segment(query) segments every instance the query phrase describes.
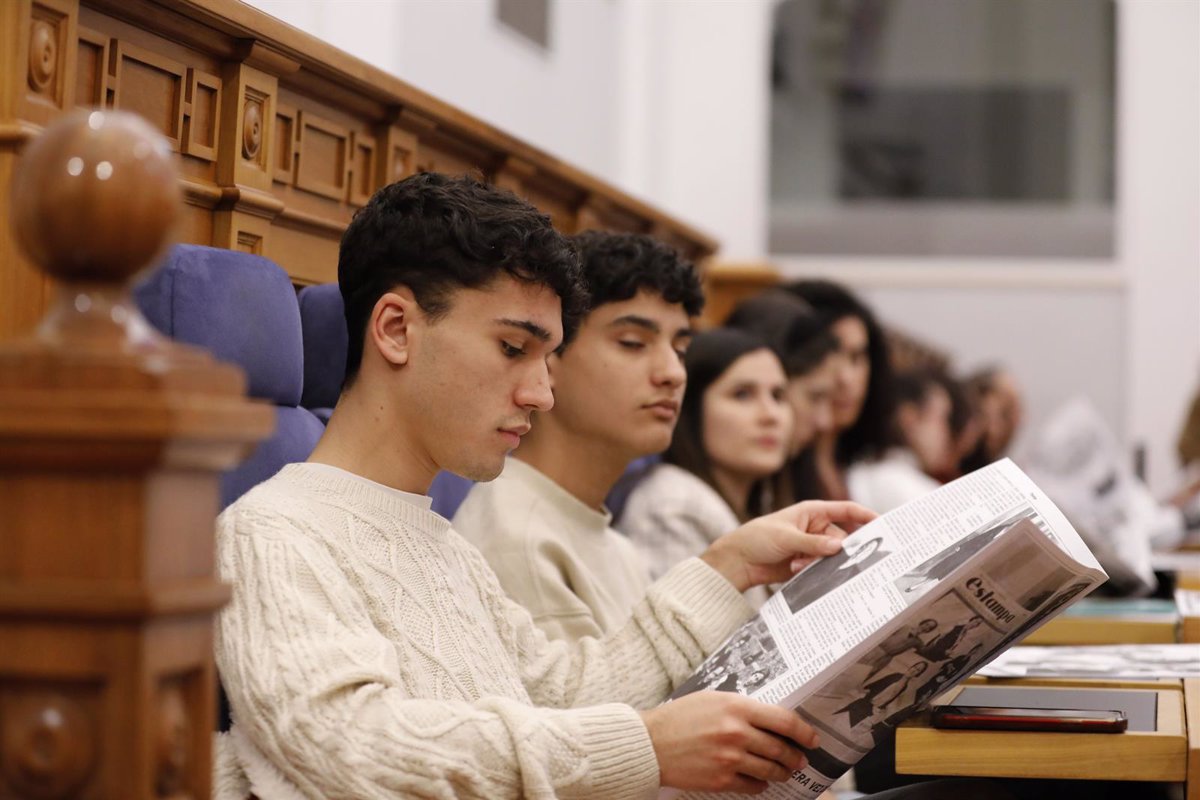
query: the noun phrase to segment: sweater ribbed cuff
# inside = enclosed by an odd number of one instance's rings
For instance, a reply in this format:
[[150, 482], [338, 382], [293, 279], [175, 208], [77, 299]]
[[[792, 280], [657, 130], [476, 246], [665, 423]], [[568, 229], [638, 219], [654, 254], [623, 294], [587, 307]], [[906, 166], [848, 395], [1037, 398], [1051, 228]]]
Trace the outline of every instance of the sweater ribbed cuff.
[[607, 704], [566, 711], [581, 732], [580, 741], [589, 753], [590, 769], [586, 784], [560, 791], [559, 796], [565, 800], [573, 798], [612, 798], [616, 800], [645, 800], [656, 796], [659, 786], [659, 767], [650, 736], [638, 712], [629, 706], [621, 704]]
[[657, 582], [656, 587], [669, 593], [672, 598], [684, 606], [689, 614], [688, 625], [705, 653], [709, 653], [725, 641], [728, 636], [754, 613], [752, 606], [728, 580], [698, 557], [694, 557], [681, 562], [670, 570]]

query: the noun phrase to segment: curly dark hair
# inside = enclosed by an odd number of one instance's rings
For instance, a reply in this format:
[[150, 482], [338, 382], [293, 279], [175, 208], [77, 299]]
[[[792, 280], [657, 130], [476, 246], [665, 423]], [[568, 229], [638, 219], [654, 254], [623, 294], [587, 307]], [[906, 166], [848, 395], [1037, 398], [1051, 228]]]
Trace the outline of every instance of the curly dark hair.
[[831, 281], [814, 279], [797, 281], [784, 285], [785, 289], [806, 301], [826, 317], [831, 324], [848, 317], [856, 317], [863, 323], [868, 335], [867, 353], [870, 364], [870, 375], [866, 396], [859, 417], [851, 427], [838, 436], [836, 456], [839, 465], [846, 466], [861, 460], [881, 455], [890, 443], [890, 429], [894, 405], [889, 349], [884, 332], [871, 309], [844, 287]]
[[451, 295], [456, 289], [484, 287], [502, 273], [522, 281], [550, 287], [562, 300], [564, 336], [568, 336], [575, 328], [586, 303], [578, 252], [569, 239], [554, 229], [549, 217], [515, 195], [468, 176], [454, 177], [426, 171], [381, 188], [355, 215], [342, 239], [339, 253], [338, 278], [349, 336], [345, 385], [351, 385], [361, 365], [366, 327], [375, 304], [382, 295], [401, 285], [408, 287], [425, 313], [436, 319], [449, 311]]
[[641, 290], [646, 289], [658, 294], [668, 303], [682, 305], [689, 317], [701, 314], [705, 301], [700, 276], [694, 265], [673, 248], [649, 235], [598, 231], [584, 231], [572, 237], [581, 254], [584, 281], [589, 297], [589, 312], [604, 304], [631, 299]]

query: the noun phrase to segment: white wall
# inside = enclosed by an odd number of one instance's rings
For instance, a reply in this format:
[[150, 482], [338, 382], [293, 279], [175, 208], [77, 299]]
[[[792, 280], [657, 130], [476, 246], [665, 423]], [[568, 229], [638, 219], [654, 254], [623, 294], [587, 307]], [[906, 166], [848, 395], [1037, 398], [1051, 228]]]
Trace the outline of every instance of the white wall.
[[1200, 3], [1184, 0], [1149, 2], [1125, 0], [1119, 5], [1118, 142], [1118, 264], [1128, 283], [1126, 361], [1128, 369], [1126, 426], [1130, 440], [1148, 443], [1151, 485], [1166, 490], [1177, 477], [1173, 445], [1192, 392], [1196, 391], [1200, 353]]
[[627, 126], [621, 154], [624, 168], [614, 175], [618, 183], [719, 238], [725, 258], [760, 257], [766, 243], [768, 146], [768, 83], [771, 0], [690, 0], [686, 2], [652, 2], [648, 0], [621, 0], [629, 21], [629, 57], [639, 70], [622, 84], [622, 119]]

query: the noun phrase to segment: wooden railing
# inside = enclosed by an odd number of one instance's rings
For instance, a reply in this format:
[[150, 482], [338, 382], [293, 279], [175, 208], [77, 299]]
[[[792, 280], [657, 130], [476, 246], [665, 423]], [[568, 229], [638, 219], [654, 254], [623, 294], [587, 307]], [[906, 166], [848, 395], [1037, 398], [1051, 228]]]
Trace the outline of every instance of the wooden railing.
[[[7, 185], [16, 153], [50, 121], [75, 107], [123, 109], [142, 115], [167, 138], [178, 157], [185, 207], [179, 230], [181, 240], [262, 254], [282, 265], [298, 284], [335, 280], [338, 241], [353, 212], [379, 187], [417, 171], [474, 172], [531, 200], [567, 232], [596, 227], [653, 233], [698, 260], [714, 252], [717, 244], [704, 234], [597, 179], [377, 69], [236, 0], [2, 0], [0, 14], [0, 216], [8, 217]], [[24, 263], [7, 233], [0, 233], [0, 336], [23, 330], [40, 317], [51, 292], [44, 278]]]

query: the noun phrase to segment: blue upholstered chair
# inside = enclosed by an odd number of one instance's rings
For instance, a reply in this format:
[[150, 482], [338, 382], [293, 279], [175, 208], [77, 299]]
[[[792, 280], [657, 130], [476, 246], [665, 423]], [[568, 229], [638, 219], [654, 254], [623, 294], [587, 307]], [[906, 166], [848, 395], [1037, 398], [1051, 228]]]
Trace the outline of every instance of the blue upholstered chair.
[[219, 359], [237, 364], [247, 373], [249, 396], [276, 404], [276, 430], [238, 467], [224, 475], [221, 482], [221, 503], [223, 508], [255, 485], [269, 478], [285, 464], [307, 459], [323, 430], [320, 421], [300, 405], [304, 376], [300, 318], [295, 292], [287, 274], [275, 264], [258, 256], [208, 247], [181, 244], [173, 249], [165, 265], [135, 289], [135, 299], [150, 323], [170, 338], [205, 348]]

